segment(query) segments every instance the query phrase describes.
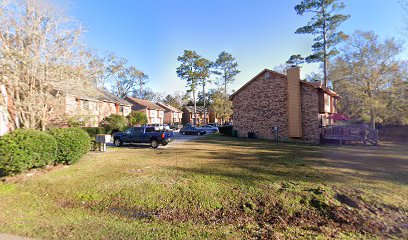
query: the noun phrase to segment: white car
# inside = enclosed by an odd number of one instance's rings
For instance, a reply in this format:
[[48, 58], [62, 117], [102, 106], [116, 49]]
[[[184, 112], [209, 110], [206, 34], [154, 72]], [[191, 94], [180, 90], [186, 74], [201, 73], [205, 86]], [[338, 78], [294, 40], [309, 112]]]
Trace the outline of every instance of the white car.
[[210, 132], [215, 133], [219, 131], [218, 127], [216, 127], [209, 125], [203, 125], [205, 126], [197, 127], [197, 128], [201, 130], [205, 130], [206, 132]]

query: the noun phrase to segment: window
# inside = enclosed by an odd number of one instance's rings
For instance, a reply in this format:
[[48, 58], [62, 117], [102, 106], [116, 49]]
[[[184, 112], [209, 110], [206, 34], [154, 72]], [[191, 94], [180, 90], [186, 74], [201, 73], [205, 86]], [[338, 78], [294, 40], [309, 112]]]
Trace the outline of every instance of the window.
[[98, 103], [96, 102], [90, 102], [89, 100], [89, 109], [93, 111], [98, 111]]
[[90, 110], [90, 102], [87, 100], [82, 100], [82, 102], [81, 106], [83, 110]]
[[155, 130], [155, 128], [153, 127], [149, 127], [147, 128], [146, 128], [145, 132], [154, 132]]

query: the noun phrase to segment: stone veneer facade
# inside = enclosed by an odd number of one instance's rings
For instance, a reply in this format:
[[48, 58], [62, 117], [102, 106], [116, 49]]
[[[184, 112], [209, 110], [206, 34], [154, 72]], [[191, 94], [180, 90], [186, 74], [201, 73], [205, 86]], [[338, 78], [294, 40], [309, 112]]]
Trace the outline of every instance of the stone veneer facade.
[[[234, 130], [238, 130], [238, 137], [247, 137], [248, 132], [255, 132], [258, 138], [263, 139], [275, 140], [276, 136], [272, 129], [274, 127], [278, 127], [279, 131], [279, 140], [290, 140], [288, 129], [288, 89], [287, 85], [288, 77], [285, 75], [268, 70], [265, 70], [241, 88], [232, 96], [233, 106], [233, 122]], [[307, 83], [299, 79], [300, 83], [301, 105], [301, 129], [302, 137], [296, 139], [312, 143], [320, 143], [320, 121], [318, 88], [311, 83]]]

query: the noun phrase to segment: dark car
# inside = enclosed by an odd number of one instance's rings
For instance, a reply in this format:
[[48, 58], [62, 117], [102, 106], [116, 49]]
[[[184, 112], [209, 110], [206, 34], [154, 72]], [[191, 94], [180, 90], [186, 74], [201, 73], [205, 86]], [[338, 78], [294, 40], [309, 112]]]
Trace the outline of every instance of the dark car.
[[155, 131], [155, 127], [144, 126], [146, 127], [136, 127], [130, 128], [124, 132], [119, 132], [114, 134], [113, 137], [115, 146], [119, 147], [123, 145], [123, 143], [150, 143], [152, 148], [157, 148], [161, 144], [165, 146], [172, 141], [174, 137], [172, 131], [167, 131], [163, 130], [159, 131]]
[[198, 128], [194, 126], [188, 125], [180, 129], [180, 133], [184, 135], [202, 135], [206, 134], [206, 131]]

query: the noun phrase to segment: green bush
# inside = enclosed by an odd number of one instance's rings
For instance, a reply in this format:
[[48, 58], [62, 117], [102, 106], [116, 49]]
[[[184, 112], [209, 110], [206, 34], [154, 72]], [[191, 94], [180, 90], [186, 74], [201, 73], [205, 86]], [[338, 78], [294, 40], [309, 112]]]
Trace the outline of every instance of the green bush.
[[113, 132], [123, 131], [128, 125], [128, 121], [127, 118], [121, 115], [115, 114], [113, 114], [108, 117], [106, 117], [104, 121], [106, 122], [108, 126], [107, 127]]
[[228, 136], [232, 136], [233, 126], [221, 126], [223, 127], [219, 127], [219, 130], [220, 134], [226, 135]]
[[133, 111], [127, 116], [127, 118], [129, 122], [132, 126], [139, 125], [147, 124], [148, 123], [148, 119], [146, 113], [143, 112]]
[[66, 128], [62, 129], [54, 129], [49, 132], [54, 136], [56, 140], [58, 145], [58, 149], [57, 154], [56, 163], [72, 164], [78, 162], [83, 155], [90, 150], [90, 145], [91, 143], [90, 138], [87, 132], [81, 129], [77, 128]]
[[42, 167], [52, 163], [55, 161], [57, 154], [57, 143], [54, 137], [44, 132], [30, 129], [18, 129], [0, 138], [0, 175], [6, 175], [15, 174], [33, 168]]
[[109, 134], [109, 130], [103, 127], [83, 127], [82, 129], [87, 132], [89, 136], [93, 139], [94, 139], [97, 134]]

